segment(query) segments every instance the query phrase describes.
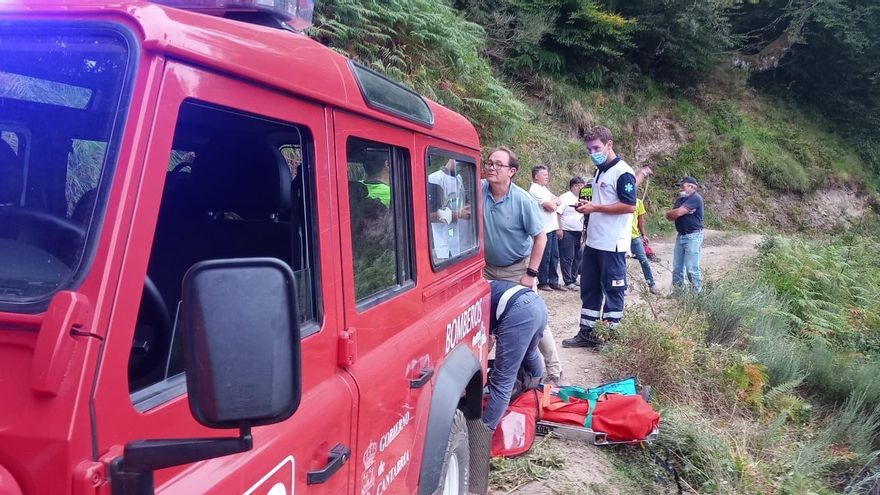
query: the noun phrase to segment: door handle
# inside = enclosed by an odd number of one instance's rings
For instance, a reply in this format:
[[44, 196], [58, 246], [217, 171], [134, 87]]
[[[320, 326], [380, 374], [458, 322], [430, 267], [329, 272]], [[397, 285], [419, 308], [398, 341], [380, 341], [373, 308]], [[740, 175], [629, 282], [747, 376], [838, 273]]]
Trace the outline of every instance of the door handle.
[[338, 444], [331, 449], [328, 460], [328, 464], [322, 469], [314, 471], [309, 471], [307, 475], [307, 485], [324, 483], [337, 471], [341, 468], [344, 463], [349, 459], [351, 450], [342, 444]]
[[432, 368], [424, 368], [421, 372], [420, 376], [416, 379], [410, 380], [410, 389], [416, 389], [420, 388], [423, 386], [429, 381], [432, 376], [434, 372]]

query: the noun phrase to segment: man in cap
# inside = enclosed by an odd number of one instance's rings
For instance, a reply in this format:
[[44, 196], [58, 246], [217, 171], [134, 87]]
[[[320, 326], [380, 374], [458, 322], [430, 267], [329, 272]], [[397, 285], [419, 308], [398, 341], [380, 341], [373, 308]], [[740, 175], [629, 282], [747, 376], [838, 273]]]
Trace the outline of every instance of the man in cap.
[[666, 211], [666, 218], [674, 222], [678, 234], [675, 243], [673, 257], [673, 293], [680, 293], [684, 288], [684, 280], [686, 275], [692, 291], [698, 293], [702, 291], [702, 279], [700, 267], [701, 247], [703, 239], [703, 226], [704, 204], [703, 199], [697, 191], [699, 185], [695, 178], [686, 175], [677, 184], [680, 189], [679, 196], [675, 201], [672, 209]]

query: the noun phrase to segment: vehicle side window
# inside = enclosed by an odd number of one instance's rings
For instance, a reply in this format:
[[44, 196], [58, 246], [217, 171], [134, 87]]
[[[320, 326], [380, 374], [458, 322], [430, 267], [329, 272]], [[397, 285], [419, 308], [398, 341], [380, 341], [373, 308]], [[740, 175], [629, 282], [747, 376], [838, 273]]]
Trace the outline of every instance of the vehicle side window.
[[412, 244], [412, 218], [409, 158], [406, 150], [385, 144], [356, 138], [349, 138], [347, 146], [352, 245], [356, 299], [361, 307], [377, 301], [382, 295], [414, 280], [414, 258]]
[[[171, 153], [129, 365], [129, 382], [133, 401], [139, 410], [145, 410], [169, 398], [182, 393], [183, 362], [180, 350], [179, 315], [182, 279], [187, 270], [197, 262], [214, 259], [261, 257], [273, 257], [289, 263], [296, 277], [300, 324], [304, 334], [315, 333], [319, 327], [321, 307], [317, 258], [311, 137], [305, 128], [190, 101], [182, 105], [174, 139], [174, 149]], [[294, 177], [287, 155], [295, 149], [299, 160]]]
[[107, 141], [73, 139], [70, 153], [68, 154], [65, 193], [66, 200], [67, 216], [79, 224], [85, 224], [91, 216], [97, 197], [97, 188], [107, 148]]
[[427, 173], [427, 197], [430, 245], [432, 265], [435, 269], [442, 268], [477, 252], [478, 245], [476, 207], [476, 166], [473, 162], [465, 161], [438, 151], [433, 151], [428, 154]]
[[24, 178], [26, 162], [25, 157], [25, 141], [22, 133], [0, 128], [0, 179], [0, 206], [21, 205], [24, 182]]

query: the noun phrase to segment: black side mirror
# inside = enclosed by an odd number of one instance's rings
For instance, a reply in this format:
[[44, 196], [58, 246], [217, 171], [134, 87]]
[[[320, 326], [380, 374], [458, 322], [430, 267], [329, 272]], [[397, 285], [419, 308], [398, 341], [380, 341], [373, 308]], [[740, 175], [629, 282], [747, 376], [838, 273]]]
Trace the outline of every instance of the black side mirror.
[[190, 408], [195, 418], [203, 425], [214, 428], [240, 428], [239, 437], [192, 439], [143, 440], [126, 444], [122, 457], [115, 458], [111, 466], [112, 494], [153, 494], [153, 470], [247, 451], [252, 448], [251, 427], [283, 421], [292, 415], [299, 406], [301, 395], [301, 357], [294, 275], [288, 265], [274, 258], [206, 260], [191, 267], [183, 280], [182, 335]]
[[278, 422], [290, 417], [298, 407], [301, 395], [301, 358], [294, 275], [287, 265], [274, 258], [203, 261], [190, 268], [183, 280], [182, 328], [183, 346], [190, 407], [195, 418], [203, 425], [214, 428], [232, 428], [247, 424], [253, 426]]

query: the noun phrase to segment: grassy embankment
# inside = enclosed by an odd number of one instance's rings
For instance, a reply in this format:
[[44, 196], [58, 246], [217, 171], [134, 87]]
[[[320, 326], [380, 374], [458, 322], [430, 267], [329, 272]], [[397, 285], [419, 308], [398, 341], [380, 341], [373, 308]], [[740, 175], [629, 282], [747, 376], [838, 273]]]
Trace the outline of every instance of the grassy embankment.
[[[656, 320], [634, 311], [607, 354], [618, 374], [636, 373], [644, 382], [654, 384], [664, 420], [660, 448], [667, 449], [687, 484], [701, 493], [866, 493], [880, 481], [877, 461], [880, 420], [880, 263], [874, 251], [878, 237], [851, 235], [833, 242], [796, 240], [779, 237], [766, 238], [756, 259], [740, 276], [712, 284], [703, 295], [682, 302]], [[634, 451], [620, 451], [631, 462], [620, 472], [626, 477], [644, 480], [653, 465]]]

